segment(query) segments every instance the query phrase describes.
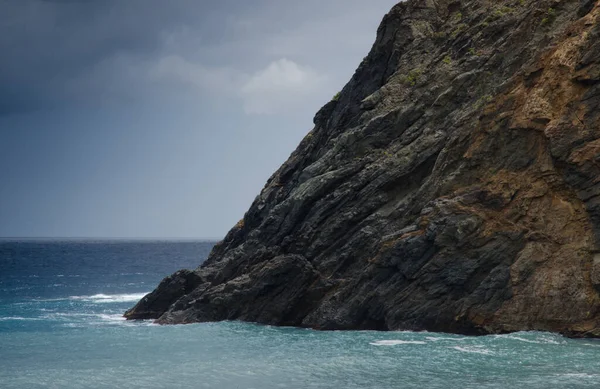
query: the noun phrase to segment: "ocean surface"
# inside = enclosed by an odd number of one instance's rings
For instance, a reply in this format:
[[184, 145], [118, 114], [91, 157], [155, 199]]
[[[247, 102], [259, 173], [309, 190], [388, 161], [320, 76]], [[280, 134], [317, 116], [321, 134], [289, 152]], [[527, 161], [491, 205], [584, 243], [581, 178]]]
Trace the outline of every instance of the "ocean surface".
[[305, 329], [281, 328], [234, 322], [159, 327], [149, 322], [126, 322], [120, 316], [165, 276], [181, 268], [194, 268], [204, 260], [212, 246], [213, 242], [113, 241], [19, 241], [0, 240], [0, 388], [216, 388], [220, 389], [251, 388], [370, 388], [461, 388], [600, 388], [600, 342], [592, 340], [573, 340], [546, 333], [520, 333], [498, 336], [470, 337], [433, 333], [393, 332], [319, 332]]

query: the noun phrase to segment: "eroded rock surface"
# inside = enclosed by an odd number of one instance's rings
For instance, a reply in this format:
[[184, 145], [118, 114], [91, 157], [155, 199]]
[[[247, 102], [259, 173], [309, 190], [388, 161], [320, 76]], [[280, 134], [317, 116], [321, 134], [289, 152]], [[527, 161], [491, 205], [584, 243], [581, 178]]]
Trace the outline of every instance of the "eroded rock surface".
[[174, 274], [124, 315], [129, 319], [149, 318], [163, 324], [227, 320], [231, 319], [323, 329], [409, 329], [477, 334], [527, 330], [550, 330], [573, 336], [600, 336], [600, 1], [491, 1], [410, 0], [397, 5], [383, 18], [374, 46], [336, 100], [325, 105], [315, 116], [315, 127], [269, 181], [239, 224], [214, 248], [205, 264], [192, 272]]

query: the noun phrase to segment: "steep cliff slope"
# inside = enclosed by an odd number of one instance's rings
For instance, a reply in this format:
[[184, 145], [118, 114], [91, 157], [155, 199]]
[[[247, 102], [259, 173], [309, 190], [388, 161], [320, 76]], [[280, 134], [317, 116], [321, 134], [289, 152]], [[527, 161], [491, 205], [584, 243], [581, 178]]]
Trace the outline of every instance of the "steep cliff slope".
[[374, 46], [336, 100], [328, 103], [315, 115], [315, 126], [284, 165], [272, 176], [243, 219], [227, 235], [201, 267], [193, 271], [180, 271], [162, 281], [158, 288], [125, 314], [128, 319], [151, 318], [163, 324], [237, 319], [262, 323], [329, 329], [410, 329], [478, 334], [525, 330], [550, 330], [573, 336], [600, 336], [600, 1], [581, 0], [503, 1], [481, 0], [411, 0], [397, 4], [383, 19]]

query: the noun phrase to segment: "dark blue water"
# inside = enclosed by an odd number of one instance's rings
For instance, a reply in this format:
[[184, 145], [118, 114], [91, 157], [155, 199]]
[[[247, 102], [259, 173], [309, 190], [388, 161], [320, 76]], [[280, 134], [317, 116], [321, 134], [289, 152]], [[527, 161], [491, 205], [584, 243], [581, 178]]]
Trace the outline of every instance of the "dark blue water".
[[[36, 330], [40, 327], [50, 329], [57, 323], [49, 322], [35, 324], [32, 320], [24, 320], [21, 324], [16, 317], [44, 319], [39, 312], [106, 314], [119, 314], [156, 286], [161, 279], [181, 268], [195, 268], [204, 261], [215, 242], [204, 241], [91, 241], [87, 240], [63, 241], [41, 240], [7, 241], [0, 241], [0, 315], [5, 319], [0, 321], [0, 330]], [[14, 320], [7, 319], [14, 316]]]
[[540, 388], [600, 388], [600, 342], [567, 339], [557, 335], [533, 332], [498, 336], [470, 337], [430, 333], [396, 332], [318, 332], [304, 329], [282, 328], [230, 322], [160, 327], [149, 322], [125, 322], [121, 315], [165, 276], [181, 268], [194, 268], [203, 261], [212, 247], [213, 242], [0, 241], [0, 388], [332, 388]]

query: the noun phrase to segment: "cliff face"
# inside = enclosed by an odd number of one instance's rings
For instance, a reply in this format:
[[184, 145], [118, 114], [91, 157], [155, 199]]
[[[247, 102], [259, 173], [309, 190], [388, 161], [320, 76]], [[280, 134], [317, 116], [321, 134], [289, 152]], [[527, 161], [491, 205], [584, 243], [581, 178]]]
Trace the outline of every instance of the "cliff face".
[[230, 320], [331, 329], [399, 329], [441, 331], [473, 334], [528, 330], [549, 330], [573, 336], [600, 336], [600, 1], [411, 0], [396, 5], [383, 19], [373, 47], [337, 100], [327, 104], [315, 115], [315, 127], [269, 181], [243, 218], [214, 249], [205, 264], [193, 271], [180, 271], [162, 281], [158, 288], [125, 314], [128, 319], [151, 318], [162, 324]]

